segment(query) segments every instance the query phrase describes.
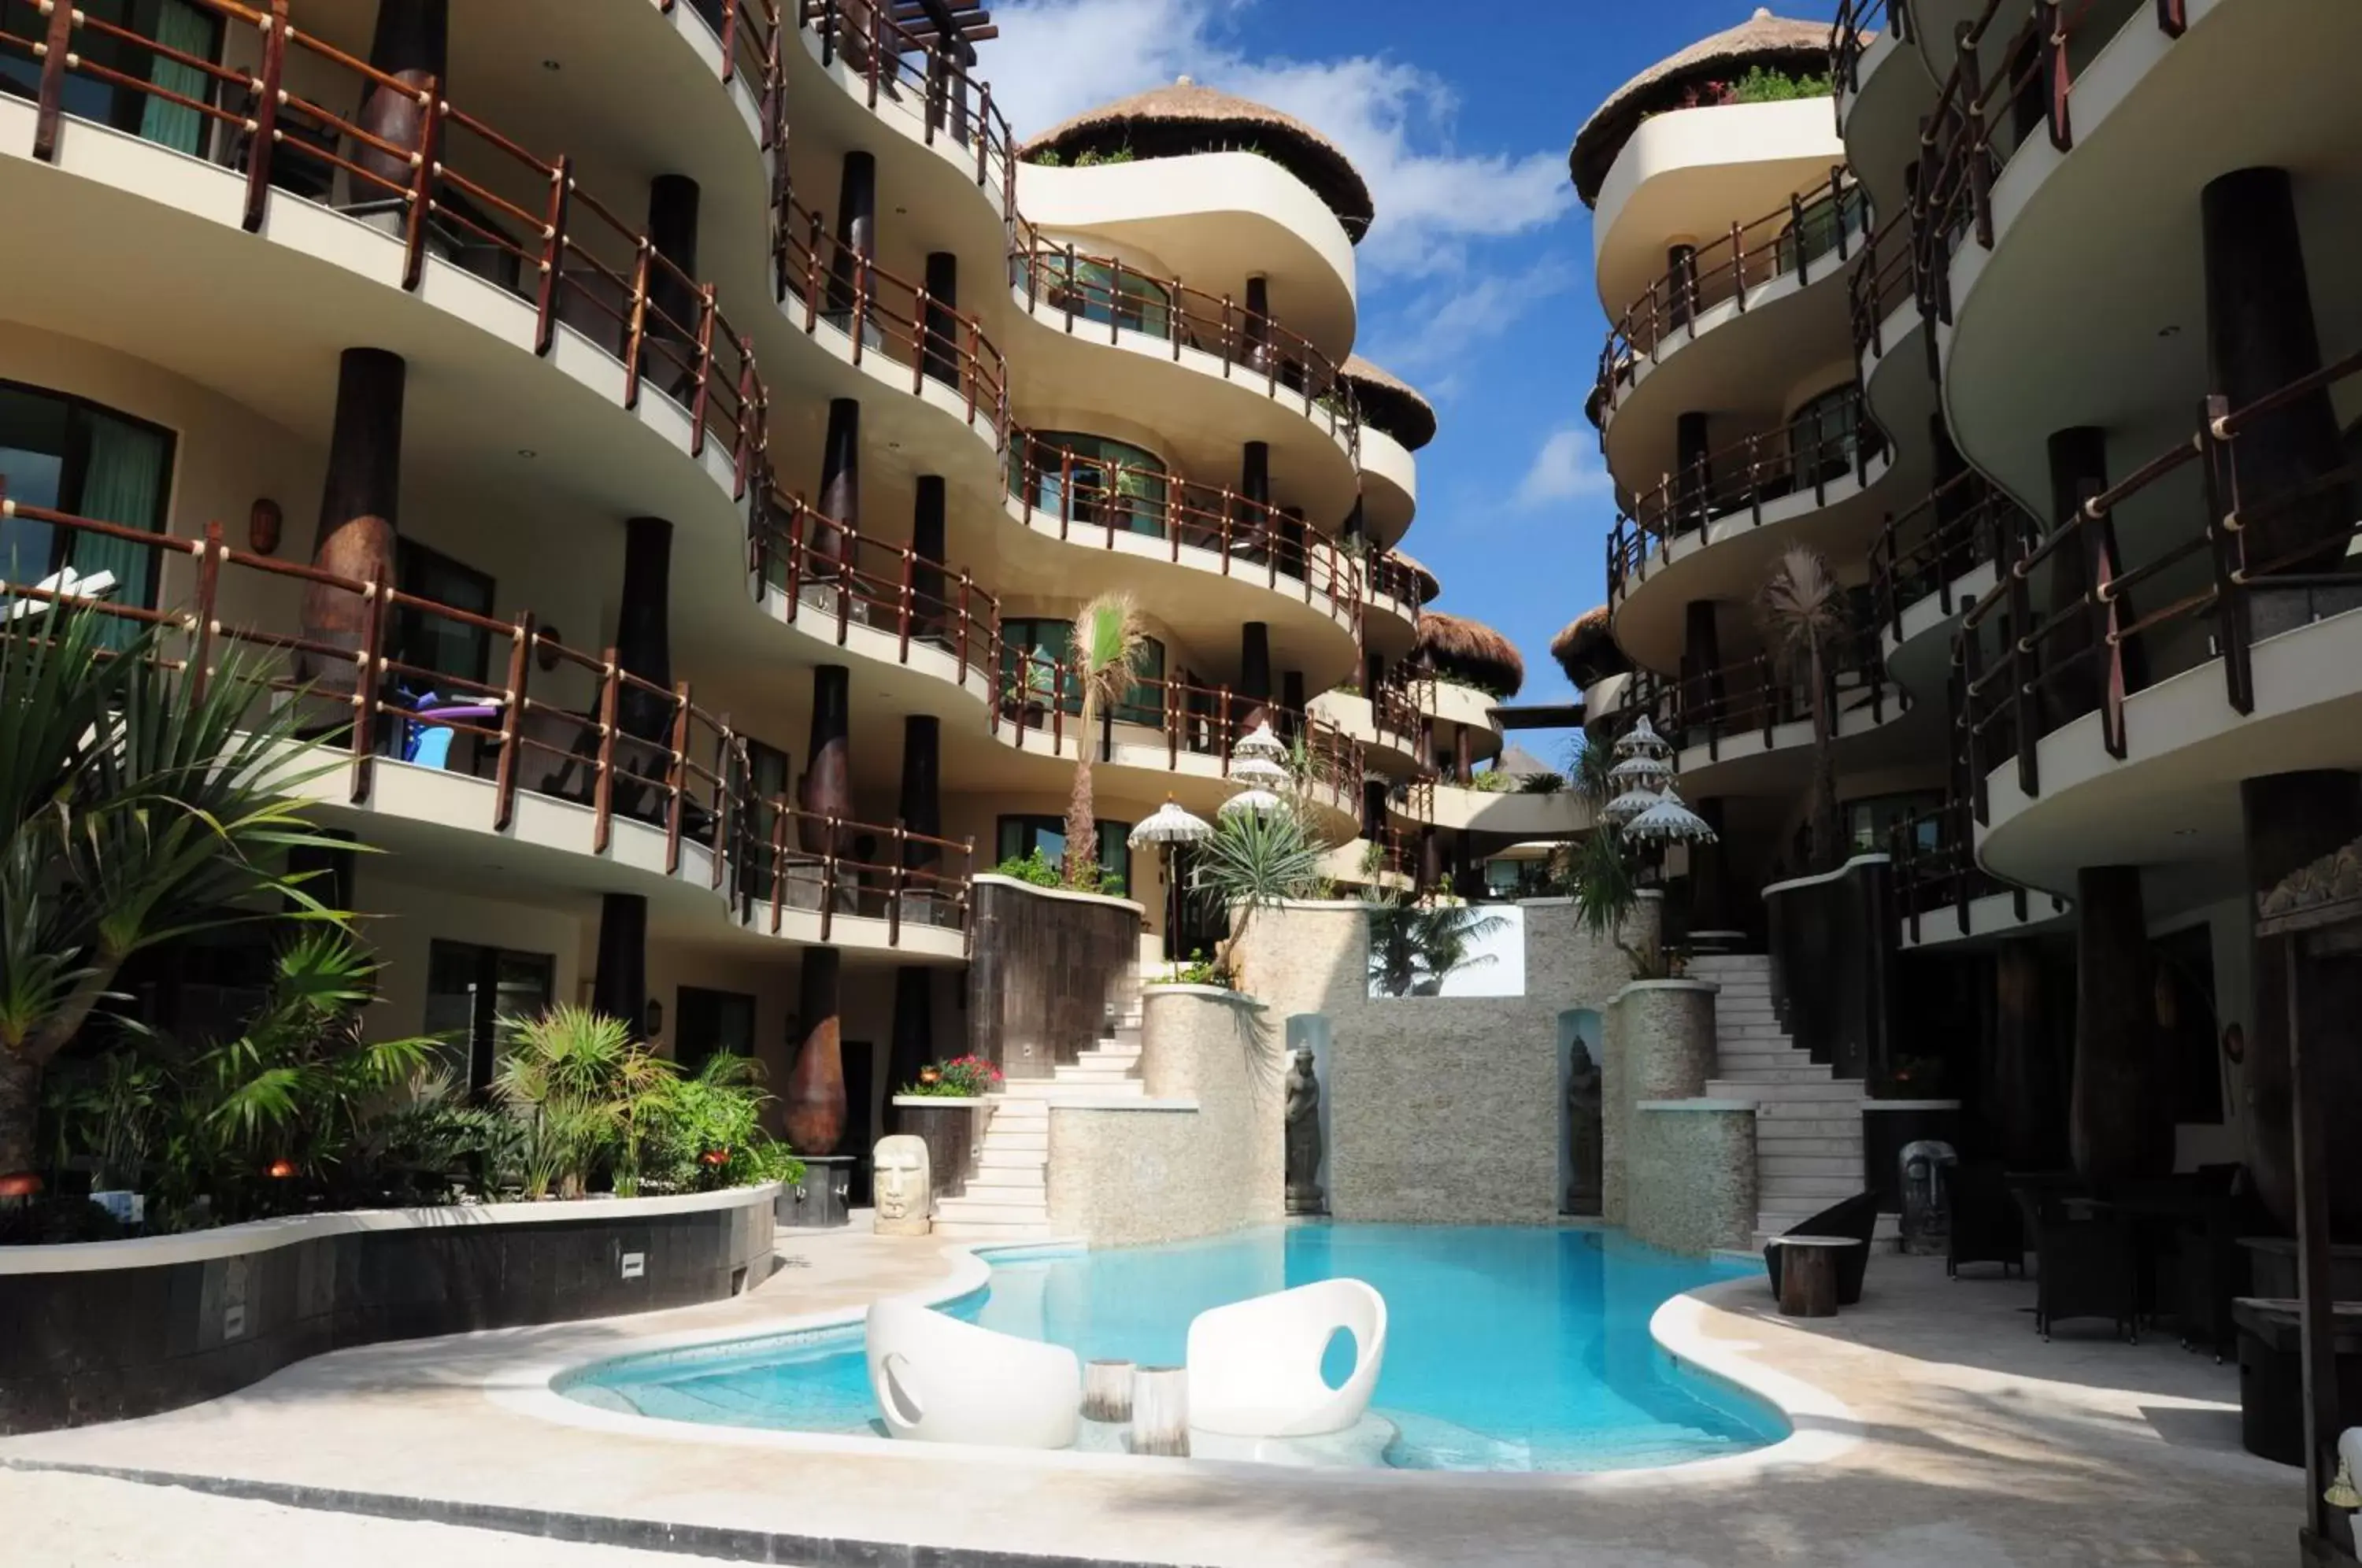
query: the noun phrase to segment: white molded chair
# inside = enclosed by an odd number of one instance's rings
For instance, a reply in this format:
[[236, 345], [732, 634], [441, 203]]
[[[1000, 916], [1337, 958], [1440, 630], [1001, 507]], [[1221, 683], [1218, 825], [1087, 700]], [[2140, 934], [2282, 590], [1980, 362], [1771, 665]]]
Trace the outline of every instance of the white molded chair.
[[865, 1345], [870, 1384], [890, 1435], [896, 1439], [1037, 1449], [1071, 1448], [1076, 1438], [1082, 1391], [1081, 1367], [1073, 1351], [982, 1329], [909, 1300], [886, 1299], [869, 1307]]
[[[1232, 1436], [1297, 1437], [1340, 1431], [1354, 1425], [1365, 1412], [1381, 1369], [1387, 1331], [1386, 1307], [1379, 1292], [1363, 1281], [1342, 1278], [1324, 1281], [1204, 1311], [1192, 1320], [1187, 1342], [1188, 1418], [1191, 1428]], [[1322, 1357], [1334, 1332], [1341, 1328], [1352, 1334], [1358, 1353], [1353, 1372], [1341, 1387], [1330, 1389], [1320, 1374]]]

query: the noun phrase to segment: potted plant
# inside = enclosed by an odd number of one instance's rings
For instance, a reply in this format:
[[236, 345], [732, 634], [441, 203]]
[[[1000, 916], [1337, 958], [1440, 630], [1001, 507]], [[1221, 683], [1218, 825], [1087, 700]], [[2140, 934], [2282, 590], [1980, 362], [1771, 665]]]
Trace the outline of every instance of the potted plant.
[[1007, 679], [1001, 697], [1004, 708], [1027, 727], [1040, 727], [1045, 721], [1049, 704], [1056, 696], [1056, 674], [1052, 665], [1026, 653], [1022, 669]]
[[899, 1093], [907, 1096], [968, 1099], [980, 1098], [998, 1090], [1005, 1077], [998, 1065], [971, 1055], [922, 1067], [915, 1084], [904, 1087]]

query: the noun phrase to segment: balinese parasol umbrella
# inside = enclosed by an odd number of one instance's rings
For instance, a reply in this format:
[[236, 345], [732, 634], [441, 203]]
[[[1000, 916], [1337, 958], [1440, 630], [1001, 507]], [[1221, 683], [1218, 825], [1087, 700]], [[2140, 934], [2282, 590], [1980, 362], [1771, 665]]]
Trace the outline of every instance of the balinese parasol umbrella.
[[1287, 802], [1284, 798], [1267, 790], [1257, 788], [1251, 788], [1232, 796], [1219, 808], [1219, 814], [1226, 818], [1247, 812], [1260, 814], [1286, 808]]
[[1136, 850], [1153, 845], [1162, 847], [1168, 903], [1164, 945], [1167, 961], [1176, 961], [1181, 906], [1180, 882], [1173, 845], [1199, 843], [1212, 834], [1212, 826], [1179, 806], [1171, 795], [1156, 812], [1135, 826], [1128, 836], [1128, 844]]
[[1713, 843], [1718, 837], [1709, 823], [1684, 806], [1675, 791], [1669, 787], [1655, 803], [1623, 825], [1623, 834], [1640, 842], [1665, 843]]
[[1232, 747], [1232, 758], [1259, 758], [1284, 766], [1290, 758], [1289, 747], [1278, 737], [1267, 720], [1258, 723], [1253, 729], [1235, 742]]
[[1669, 744], [1656, 733], [1648, 716], [1644, 713], [1636, 722], [1632, 729], [1615, 743], [1615, 755], [1620, 758], [1639, 757], [1663, 757], [1669, 755], [1672, 749]]
[[1657, 790], [1673, 776], [1671, 764], [1660, 757], [1636, 755], [1616, 764], [1609, 771], [1609, 780], [1620, 786]]
[[1257, 755], [1238, 756], [1230, 767], [1228, 777], [1232, 782], [1250, 787], [1275, 790], [1285, 790], [1292, 783], [1292, 776], [1286, 766]]
[[1659, 804], [1660, 797], [1654, 792], [1646, 789], [1635, 788], [1619, 794], [1600, 809], [1598, 815], [1610, 823], [1622, 827]]

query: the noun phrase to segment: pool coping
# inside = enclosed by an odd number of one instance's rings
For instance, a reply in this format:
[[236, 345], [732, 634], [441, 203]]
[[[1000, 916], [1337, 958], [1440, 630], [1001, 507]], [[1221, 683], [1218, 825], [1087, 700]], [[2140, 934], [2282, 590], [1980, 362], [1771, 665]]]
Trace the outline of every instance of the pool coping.
[[[702, 1350], [858, 1325], [868, 1309], [866, 1304], [783, 1317], [756, 1332], [690, 1330], [642, 1336], [593, 1359], [540, 1359], [500, 1368], [480, 1385], [488, 1400], [517, 1415], [624, 1437], [679, 1443], [711, 1443], [777, 1452], [873, 1457], [886, 1463], [958, 1463], [1134, 1475], [1185, 1471], [1245, 1480], [1314, 1474], [1301, 1467], [1254, 1461], [1096, 1453], [905, 1441], [688, 1421], [613, 1410], [568, 1397], [557, 1385], [600, 1365], [652, 1354]], [[1651, 1338], [1680, 1367], [1736, 1388], [1774, 1408], [1791, 1429], [1786, 1437], [1754, 1450], [1671, 1464], [1602, 1471], [1429, 1471], [1347, 1466], [1316, 1472], [1327, 1485], [1492, 1488], [1591, 1493], [1695, 1482], [1748, 1480], [1770, 1472], [1827, 1463], [1862, 1441], [1868, 1430], [1843, 1400], [1812, 1384], [1758, 1364], [1746, 1355], [1753, 1342], [1716, 1337], [1706, 1330], [1717, 1298], [1754, 1286], [1752, 1279], [1732, 1278], [1690, 1288], [1661, 1302], [1649, 1322]], [[943, 1280], [897, 1297], [937, 1308], [987, 1286], [993, 1261], [1089, 1251], [1085, 1242], [1053, 1238], [1018, 1242], [947, 1242], [941, 1248], [949, 1266]]]

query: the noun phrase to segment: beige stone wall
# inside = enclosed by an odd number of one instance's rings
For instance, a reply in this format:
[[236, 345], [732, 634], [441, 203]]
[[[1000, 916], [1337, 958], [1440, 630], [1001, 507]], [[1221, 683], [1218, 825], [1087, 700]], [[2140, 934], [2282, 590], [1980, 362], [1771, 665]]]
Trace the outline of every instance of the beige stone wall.
[[1636, 1239], [1670, 1251], [1695, 1253], [1719, 1249], [1745, 1249], [1750, 1243], [1758, 1210], [1755, 1108], [1749, 1102], [1690, 1099], [1677, 1102], [1644, 1101], [1633, 1117], [1629, 1153], [1630, 1185], [1627, 1227]]
[[1717, 988], [1708, 981], [1633, 981], [1619, 990], [1606, 1012], [1602, 1068], [1602, 1122], [1603, 1216], [1612, 1224], [1628, 1224], [1629, 1149], [1635, 1107], [1641, 1101], [1687, 1099], [1701, 1095], [1716, 1066], [1714, 1001]]
[[[1297, 905], [1255, 911], [1233, 948], [1242, 988], [1269, 1006], [1275, 1032], [1298, 1014], [1324, 1014], [1334, 1032], [1322, 1090], [1328, 1099], [1328, 1191], [1331, 1214], [1341, 1220], [1423, 1222], [1541, 1223], [1556, 1217], [1561, 1110], [1559, 1015], [1578, 1009], [1602, 1013], [1629, 976], [1628, 962], [1615, 946], [1581, 932], [1570, 901], [1546, 899], [1521, 904], [1526, 930], [1526, 994], [1518, 998], [1369, 998], [1366, 916], [1361, 904]], [[1647, 899], [1626, 934], [1629, 942], [1654, 934], [1659, 907]]]
[[1185, 1239], [1278, 1222], [1284, 1216], [1283, 1176], [1284, 1033], [1268, 1010], [1244, 997], [1207, 988], [1155, 986], [1143, 992], [1142, 1075], [1149, 1099], [1137, 1109], [1054, 1104], [1051, 1112], [1047, 1196], [1054, 1231], [1099, 1245], [1144, 1243]]

